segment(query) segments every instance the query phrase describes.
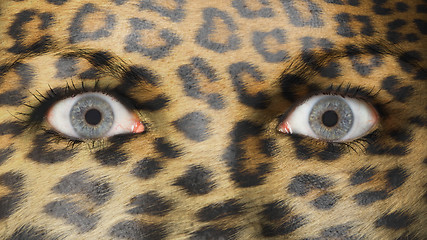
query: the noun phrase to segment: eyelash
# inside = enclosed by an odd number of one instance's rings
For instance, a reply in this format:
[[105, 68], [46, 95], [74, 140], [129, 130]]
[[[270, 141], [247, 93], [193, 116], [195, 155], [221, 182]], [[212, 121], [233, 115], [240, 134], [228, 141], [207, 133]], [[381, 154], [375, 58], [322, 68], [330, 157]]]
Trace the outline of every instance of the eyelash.
[[25, 103], [24, 105], [31, 109], [29, 113], [20, 112], [18, 114], [25, 117], [20, 120], [26, 129], [35, 130], [35, 131], [40, 130], [44, 131], [48, 138], [48, 142], [56, 143], [63, 142], [67, 142], [67, 147], [72, 149], [83, 143], [87, 143], [89, 149], [102, 148], [106, 145], [105, 139], [95, 139], [82, 141], [77, 139], [70, 139], [60, 134], [53, 130], [45, 128], [42, 124], [44, 121], [45, 116], [50, 107], [59, 101], [73, 96], [87, 92], [100, 92], [108, 95], [116, 99], [126, 107], [132, 110], [136, 110], [136, 102], [131, 97], [108, 86], [104, 87], [100, 87], [98, 79], [93, 86], [86, 86], [86, 83], [82, 81], [77, 87], [73, 80], [63, 88], [51, 88], [49, 85], [49, 90], [44, 94], [37, 90], [36, 93], [30, 92], [37, 101], [38, 102], [32, 105]]
[[[108, 87], [99, 87], [99, 81], [95, 81], [94, 86], [88, 87], [82, 80], [79, 88], [75, 84], [72, 80], [71, 85], [67, 82], [66, 88], [50, 88], [44, 95], [37, 90], [36, 93], [31, 93], [38, 102], [36, 105], [23, 104], [32, 109], [30, 113], [18, 113], [26, 117], [22, 122], [26, 128], [39, 130], [43, 130], [48, 137], [48, 142], [52, 142], [57, 143], [63, 141], [67, 142], [67, 147], [74, 148], [83, 143], [87, 143], [90, 149], [106, 146], [105, 140], [101, 139], [89, 140], [85, 141], [67, 138], [52, 130], [42, 127], [45, 115], [51, 106], [58, 101], [80, 94], [87, 92], [101, 92], [114, 97], [131, 110], [136, 109], [136, 105], [129, 96]], [[381, 90], [374, 91], [374, 88], [368, 90], [360, 86], [352, 87], [350, 83], [343, 87], [344, 84], [335, 85], [331, 84], [326, 90], [315, 92], [304, 98], [307, 99], [312, 96], [320, 94], [341, 95], [339, 96], [361, 99], [371, 103], [375, 102], [375, 98]], [[340, 153], [347, 150], [351, 150], [357, 153], [358, 149], [364, 153], [368, 145], [375, 141], [381, 131], [377, 130], [361, 138], [346, 143], [338, 142], [327, 144], [333, 144], [333, 153]], [[312, 143], [312, 145], [317, 146], [320, 140], [301, 136]], [[288, 111], [278, 118], [280, 123], [290, 111]], [[304, 101], [294, 105], [297, 106]], [[381, 109], [377, 109], [380, 114]], [[374, 106], [378, 108], [380, 105]], [[315, 151], [316, 149], [311, 149]]]
[[[322, 94], [325, 95], [338, 95], [344, 97], [349, 97], [359, 99], [367, 102], [372, 104], [376, 109], [380, 116], [381, 120], [383, 116], [380, 114], [383, 112], [383, 108], [380, 104], [376, 104], [376, 96], [380, 93], [382, 89], [377, 90], [376, 92], [374, 88], [367, 90], [369, 89], [359, 86], [354, 87], [350, 84], [346, 84], [344, 88], [344, 83], [340, 83], [342, 84], [336, 85], [332, 84], [324, 90], [316, 91], [307, 96], [308, 95], [304, 96], [304, 100], [299, 101], [291, 108], [279, 117], [279, 123], [286, 119], [287, 115], [291, 113], [295, 108], [303, 103], [307, 99], [313, 96]], [[371, 133], [358, 139], [356, 139], [350, 142], [331, 142], [327, 143], [323, 141], [309, 137], [305, 136], [299, 136], [289, 135], [292, 137], [302, 139], [309, 142], [310, 145], [313, 146], [325, 145], [327, 148], [331, 143], [332, 149], [331, 153], [339, 153], [351, 151], [358, 153], [359, 151], [366, 152], [368, 145], [374, 143], [381, 133], [382, 132], [378, 129]], [[319, 147], [318, 149], [310, 149], [311, 151], [316, 152], [320, 152], [324, 150]]]

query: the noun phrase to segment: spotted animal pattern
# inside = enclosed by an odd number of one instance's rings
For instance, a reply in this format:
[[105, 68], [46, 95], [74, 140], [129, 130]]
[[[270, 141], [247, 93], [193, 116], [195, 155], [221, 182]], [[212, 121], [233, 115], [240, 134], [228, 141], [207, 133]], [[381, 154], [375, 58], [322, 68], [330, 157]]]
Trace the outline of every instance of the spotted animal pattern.
[[[173, 239], [207, 240], [238, 239], [298, 239], [311, 240], [336, 239], [427, 240], [427, 149], [424, 142], [427, 136], [427, 35], [427, 0], [258, 0], [206, 1], [172, 0], [3, 0], [0, 6], [0, 239], [148, 239], [152, 240]], [[277, 126], [300, 102], [322, 92], [355, 96], [371, 104], [380, 115], [377, 129], [360, 139], [342, 144], [277, 131]], [[93, 141], [69, 139], [60, 135], [46, 121], [46, 114], [54, 101], [85, 91], [107, 92], [122, 102], [140, 117], [145, 127], [144, 133], [118, 135]]]

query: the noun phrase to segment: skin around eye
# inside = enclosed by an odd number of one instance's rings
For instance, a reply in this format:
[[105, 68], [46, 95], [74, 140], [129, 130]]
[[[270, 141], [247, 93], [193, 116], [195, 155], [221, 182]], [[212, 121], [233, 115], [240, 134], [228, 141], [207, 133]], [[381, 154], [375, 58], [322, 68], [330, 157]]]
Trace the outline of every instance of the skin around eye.
[[330, 142], [348, 142], [362, 137], [373, 131], [377, 127], [379, 120], [378, 114], [372, 105], [364, 101], [357, 99], [348, 97], [344, 97], [336, 95], [317, 95], [308, 99], [301, 104], [295, 107], [278, 126], [278, 131], [288, 134], [296, 134], [303, 135]]
[[61, 134], [73, 139], [96, 139], [108, 137], [120, 134], [131, 133], [140, 133], [144, 131], [145, 127], [136, 114], [130, 111], [122, 104], [112, 97], [102, 93], [96, 92], [88, 92], [64, 99], [54, 104], [48, 111], [46, 118], [51, 127]]

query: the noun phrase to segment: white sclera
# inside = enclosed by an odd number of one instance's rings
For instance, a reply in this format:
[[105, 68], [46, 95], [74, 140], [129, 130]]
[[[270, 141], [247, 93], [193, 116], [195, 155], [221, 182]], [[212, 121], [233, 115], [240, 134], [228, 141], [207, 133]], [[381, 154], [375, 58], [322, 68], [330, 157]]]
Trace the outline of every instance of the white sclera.
[[[347, 134], [335, 142], [344, 142], [353, 140], [362, 137], [371, 131], [378, 123], [378, 114], [372, 106], [364, 101], [353, 98], [336, 96], [343, 99], [350, 107], [353, 113], [354, 119], [352, 127]], [[291, 130], [290, 134], [299, 134], [309, 136], [313, 138], [322, 139], [314, 133], [309, 124], [309, 115], [314, 105], [323, 98], [331, 96], [329, 95], [317, 95], [308, 99], [293, 110], [282, 123], [287, 123], [288, 128]], [[282, 131], [280, 128], [281, 124], [280, 124], [278, 129]]]
[[70, 118], [70, 112], [75, 103], [82, 98], [88, 96], [95, 96], [101, 98], [111, 105], [114, 115], [114, 120], [113, 124], [111, 128], [103, 137], [107, 137], [119, 134], [129, 133], [133, 132], [136, 123], [139, 123], [139, 119], [137, 118], [135, 114], [130, 111], [122, 104], [115, 99], [105, 94], [97, 92], [88, 92], [64, 99], [54, 104], [48, 112], [47, 117], [47, 121], [54, 129], [62, 134], [72, 138], [80, 139], [81, 138], [75, 131], [71, 123]]

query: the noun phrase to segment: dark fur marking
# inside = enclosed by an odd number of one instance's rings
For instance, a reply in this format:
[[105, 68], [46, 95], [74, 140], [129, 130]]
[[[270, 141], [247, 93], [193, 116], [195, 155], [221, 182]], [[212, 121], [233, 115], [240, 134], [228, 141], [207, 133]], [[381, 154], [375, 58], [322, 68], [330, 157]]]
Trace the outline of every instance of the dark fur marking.
[[19, 122], [6, 122], [0, 124], [0, 136], [11, 134], [14, 137], [20, 134], [25, 130], [25, 126], [23, 125]]
[[153, 178], [159, 171], [163, 169], [161, 166], [159, 161], [155, 159], [149, 158], [144, 158], [144, 159], [136, 163], [136, 167], [132, 170], [132, 174], [140, 178], [145, 179]]
[[12, 91], [7, 91], [0, 94], [0, 105], [6, 105], [13, 106], [17, 106], [22, 104], [25, 97], [20, 90], [10, 90]]
[[236, 199], [231, 199], [224, 202], [217, 203], [211, 204], [205, 207], [204, 207], [197, 212], [196, 215], [199, 220], [200, 221], [204, 222], [218, 220], [216, 219], [221, 219], [229, 216], [238, 215], [242, 213], [244, 209], [244, 205], [239, 203]]
[[304, 196], [313, 189], [316, 189], [325, 190], [334, 184], [327, 178], [322, 176], [321, 176], [313, 174], [300, 174], [293, 177], [291, 182], [288, 186], [288, 191], [298, 196]]
[[311, 202], [313, 206], [317, 208], [318, 209], [327, 210], [333, 208], [336, 203], [338, 199], [338, 198], [335, 194], [331, 193], [324, 193], [324, 194], [318, 197]]
[[281, 219], [291, 213], [291, 211], [289, 207], [282, 201], [277, 201], [267, 204], [264, 205], [264, 209], [261, 213], [261, 214], [265, 219], [269, 221], [273, 221]]
[[112, 64], [110, 63], [113, 59], [113, 58], [112, 54], [106, 51], [98, 51], [96, 52], [91, 54], [90, 58], [88, 59], [90, 63], [96, 67], [102, 67], [109, 66]]
[[[159, 77], [154, 73], [150, 70], [144, 67], [140, 66], [130, 66], [128, 70], [123, 73], [122, 84], [118, 88], [120, 91], [127, 92], [132, 90], [140, 84], [143, 83], [147, 83], [153, 86], [159, 86], [160, 84]], [[152, 99], [148, 100], [135, 104], [134, 103], [134, 108], [141, 110], [156, 111], [166, 107], [169, 101], [169, 98], [163, 94], [159, 94]]]
[[[19, 77], [19, 82], [20, 86], [16, 90], [12, 90], [4, 92], [0, 94], [0, 105], [5, 105], [16, 106], [22, 104], [22, 103], [25, 98], [26, 94], [23, 94], [22, 91], [23, 90], [27, 89], [30, 85], [32, 80], [33, 80], [35, 75], [35, 71], [31, 65], [22, 63], [17, 63], [12, 67], [15, 72]], [[2, 81], [0, 78], [0, 82]]]
[[368, 36], [373, 36], [374, 34], [374, 32], [372, 24], [370, 17], [371, 16], [361, 15], [355, 15], [352, 17], [354, 17], [356, 21], [360, 22], [363, 26], [360, 31], [361, 34]]
[[379, 15], [389, 15], [393, 13], [392, 9], [388, 8], [383, 8], [385, 7], [381, 6], [389, 0], [373, 0], [373, 1], [375, 5], [373, 7], [374, 12]]
[[387, 171], [386, 178], [390, 187], [393, 189], [395, 189], [399, 187], [403, 184], [404, 184], [407, 179], [409, 175], [406, 170], [400, 167], [396, 167]]
[[371, 57], [370, 62], [369, 64], [365, 64], [361, 62], [361, 56], [360, 58], [361, 50], [359, 49], [354, 45], [348, 45], [347, 47], [346, 45], [347, 54], [349, 57], [352, 63], [353, 69], [357, 71], [361, 76], [366, 76], [370, 75], [375, 68], [380, 68], [383, 64], [382, 56], [380, 54], [376, 54]]
[[334, 47], [335, 46], [333, 42], [332, 42], [326, 38], [315, 38], [307, 36], [302, 38], [301, 37], [301, 41], [303, 46], [302, 48], [303, 52], [305, 51], [309, 51], [313, 49], [317, 46], [321, 47], [323, 51], [327, 52], [331, 52]]
[[233, 144], [228, 147], [224, 155], [223, 154], [223, 158], [227, 163], [228, 167], [231, 169], [232, 173], [231, 177], [239, 186], [244, 188], [251, 187], [263, 184], [267, 173], [271, 171], [271, 164], [267, 163], [259, 163], [256, 168], [256, 171], [248, 171], [244, 169], [244, 164], [248, 160], [244, 155], [245, 153], [241, 145], [237, 143], [238, 144]]
[[155, 74], [150, 70], [144, 67], [140, 66], [130, 66], [128, 71], [126, 71], [123, 75], [123, 80], [124, 84], [130, 85], [127, 87], [130, 88], [138, 84], [143, 83], [148, 83], [152, 85], [157, 86], [159, 85], [159, 80], [157, 75]]
[[387, 214], [386, 214], [381, 217], [375, 222], [375, 226], [378, 227], [383, 227], [396, 230], [399, 229], [408, 227], [414, 220], [414, 216], [412, 216], [402, 211], [397, 211]]
[[11, 25], [8, 30], [8, 34], [15, 40], [15, 45], [8, 49], [9, 52], [17, 54], [20, 53], [39, 53], [47, 51], [53, 44], [50, 35], [45, 35], [41, 36], [37, 41], [28, 46], [23, 43], [24, 38], [29, 37], [24, 29], [25, 29], [25, 25], [32, 21], [34, 21], [36, 17], [40, 18], [42, 24], [37, 28], [40, 30], [44, 30], [50, 26], [53, 20], [49, 20], [46, 15], [51, 13], [45, 13], [39, 14], [34, 10], [25, 10], [15, 14], [15, 19]]
[[364, 191], [354, 195], [353, 198], [357, 203], [358, 205], [365, 206], [369, 205], [377, 201], [387, 199], [389, 196], [388, 192], [384, 190], [374, 191], [368, 190], [366, 190]]
[[219, 80], [215, 70], [209, 64], [203, 58], [195, 57], [192, 60], [192, 64], [188, 64], [182, 65], [178, 68], [178, 74], [183, 82], [184, 84], [184, 90], [186, 93], [186, 95], [192, 97], [196, 99], [205, 99], [212, 109], [223, 109], [225, 104], [222, 95], [218, 93], [212, 93], [208, 94], [202, 91], [200, 84], [202, 80], [197, 78], [196, 70], [210, 81], [209, 82], [210, 84]]
[[165, 138], [156, 138], [154, 144], [155, 142], [155, 148], [157, 152], [161, 153], [163, 157], [174, 158], [176, 158], [182, 155], [182, 151], [176, 147], [178, 146], [167, 142], [166, 142]]
[[281, 0], [282, 3], [287, 13], [291, 23], [295, 26], [298, 27], [306, 27], [304, 26], [318, 28], [324, 26], [324, 22], [321, 18], [322, 13], [323, 14], [322, 10], [319, 5], [315, 3], [310, 0], [302, 0], [304, 1], [307, 7], [306, 12], [310, 13], [311, 17], [308, 19], [304, 19], [303, 14], [295, 7], [295, 3], [294, 0]]
[[126, 0], [111, 0], [117, 5], [122, 5], [128, 1]]
[[363, 167], [355, 172], [351, 177], [350, 179], [351, 185], [358, 185], [367, 182], [371, 181], [373, 176], [377, 173], [376, 172], [375, 168], [365, 167]]
[[159, 37], [164, 40], [165, 43], [163, 45], [154, 47], [146, 47], [142, 41], [144, 34], [139, 31], [149, 29], [155, 29], [155, 23], [147, 20], [136, 18], [130, 18], [129, 21], [132, 28], [132, 32], [126, 36], [125, 45], [124, 49], [128, 52], [137, 52], [145, 56], [149, 57], [153, 60], [157, 60], [168, 56], [174, 47], [180, 44], [182, 40], [179, 36], [168, 29], [163, 29], [159, 30]]
[[120, 149], [120, 147], [115, 144], [114, 144], [109, 147], [105, 148], [104, 148], [95, 152], [95, 157], [101, 164], [106, 165], [115, 166], [120, 164], [128, 160], [128, 156], [126, 152]]
[[353, 37], [359, 34], [359, 32], [352, 28], [352, 23], [353, 19], [358, 22], [362, 23], [362, 27], [360, 30], [360, 34], [367, 36], [373, 36], [374, 32], [371, 20], [369, 16], [363, 15], [352, 15], [348, 13], [340, 13], [336, 15], [335, 15], [334, 19], [339, 25], [337, 28], [337, 34], [338, 34], [345, 37]]
[[307, 80], [301, 76], [300, 76], [296, 74], [283, 74], [285, 75], [281, 76], [280, 82], [280, 86], [282, 91], [282, 97], [292, 102], [296, 102], [297, 96], [295, 90], [294, 90], [297, 86], [306, 84]]
[[139, 214], [146, 214], [156, 216], [163, 216], [167, 214], [171, 210], [172, 204], [171, 202], [162, 197], [157, 193], [153, 191], [138, 195], [134, 197], [130, 200], [129, 207], [134, 207], [126, 212], [134, 215]]
[[[303, 54], [303, 59], [307, 64], [312, 63], [312, 59], [314, 56], [314, 49], [317, 46], [321, 47], [324, 52], [331, 52], [334, 47], [334, 43], [329, 40], [325, 38], [321, 38], [303, 37], [301, 40], [303, 46], [302, 48]], [[316, 63], [316, 65], [312, 66], [315, 70], [319, 71], [321, 76], [329, 78], [335, 78], [341, 75], [341, 65], [336, 62], [329, 62], [326, 66], [322, 66]]]
[[238, 228], [234, 228], [222, 229], [216, 226], [206, 226], [191, 234], [190, 240], [224, 240], [222, 239], [232, 240], [236, 239], [236, 233], [237, 235], [239, 229]]
[[97, 40], [102, 38], [109, 37], [112, 33], [111, 31], [115, 28], [116, 22], [116, 16], [113, 14], [108, 14], [104, 13], [106, 17], [104, 26], [94, 31], [90, 32], [83, 32], [83, 24], [91, 14], [98, 12], [103, 12], [102, 10], [98, 9], [95, 5], [91, 3], [87, 3], [78, 9], [76, 13], [68, 30], [70, 34], [69, 39], [69, 43], [76, 43], [89, 40]]
[[108, 201], [112, 197], [113, 191], [109, 183], [102, 179], [95, 180], [91, 180], [87, 172], [83, 170], [72, 173], [62, 178], [52, 189], [54, 191], [58, 193], [66, 195], [73, 194], [82, 194], [86, 196], [98, 205], [101, 205]]
[[274, 13], [272, 8], [267, 6], [271, 6], [268, 0], [258, 0], [258, 2], [265, 6], [257, 10], [253, 10], [248, 7], [246, 3], [246, 0], [233, 0], [232, 2], [232, 6], [237, 9], [240, 15], [245, 18], [249, 18], [251, 19], [260, 17], [265, 18], [269, 18], [274, 17]]
[[414, 124], [420, 127], [426, 127], [427, 125], [427, 119], [425, 117], [421, 116], [414, 116], [409, 119], [411, 124]]
[[427, 4], [420, 4], [416, 6], [416, 9], [417, 13], [427, 13]]
[[78, 70], [76, 65], [78, 64], [78, 59], [73, 57], [67, 56], [62, 56], [56, 63], [55, 65], [57, 69], [57, 72], [55, 76], [57, 78], [69, 78], [75, 76]]
[[[330, 3], [340, 5], [346, 5], [343, 0], [323, 0], [327, 3]], [[360, 4], [359, 0], [347, 0], [348, 3], [346, 4], [353, 6], [359, 6]]]
[[153, 99], [145, 101], [136, 105], [135, 108], [141, 110], [153, 111], [157, 111], [166, 107], [169, 101], [170, 101], [169, 98], [164, 95], [158, 95]]
[[316, 238], [306, 240], [315, 240], [334, 239], [357, 240], [361, 240], [365, 238], [364, 237], [356, 235], [350, 235], [350, 229], [352, 228], [351, 226], [346, 224], [341, 224], [343, 225], [336, 225], [325, 229], [321, 232], [321, 236]]
[[56, 218], [64, 219], [67, 223], [71, 224], [78, 228], [81, 233], [89, 232], [94, 229], [97, 224], [100, 218], [99, 216], [91, 214], [90, 212], [82, 209], [78, 207], [76, 203], [66, 199], [67, 200], [59, 200], [53, 201], [44, 206], [44, 211], [45, 213]]
[[185, 16], [184, 8], [185, 0], [174, 0], [175, 4], [177, 5], [175, 9], [170, 9], [154, 3], [156, 1], [150, 0], [141, 0], [139, 4], [140, 11], [141, 10], [149, 10], [157, 12], [162, 16], [170, 18], [171, 21], [175, 22], [179, 22], [183, 20]]
[[[241, 121], [236, 124], [230, 135], [232, 138], [232, 143], [228, 147], [222, 157], [226, 162], [232, 173], [231, 176], [233, 180], [237, 183], [239, 187], [251, 187], [263, 184], [267, 173], [270, 172], [271, 164], [267, 162], [260, 162], [253, 171], [249, 171], [245, 169], [245, 162], [249, 160], [246, 155], [241, 142], [251, 136], [257, 136], [262, 132], [262, 127], [249, 121]], [[272, 139], [260, 139], [261, 144], [268, 142], [267, 144], [269, 149], [261, 149], [264, 156], [269, 157], [274, 155], [275, 144]]]
[[423, 60], [422, 55], [420, 52], [413, 50], [415, 51], [408, 51], [403, 53], [398, 57], [398, 61], [400, 66], [403, 71], [410, 73], [412, 73], [412, 72], [415, 68], [413, 63], [417, 61], [421, 62]]
[[327, 3], [330, 3], [339, 5], [343, 5], [346, 4], [342, 1], [344, 0], [323, 0]]
[[282, 222], [278, 225], [263, 224], [261, 227], [262, 227], [262, 235], [265, 237], [270, 237], [286, 235], [296, 230], [307, 223], [304, 217], [300, 216], [296, 215], [298, 216], [294, 216], [290, 217], [287, 221]]
[[36, 162], [48, 164], [52, 164], [65, 161], [71, 158], [75, 155], [76, 151], [75, 150], [65, 149], [67, 148], [56, 150], [49, 147], [49, 137], [46, 133], [37, 135], [33, 141], [33, 146], [32, 150], [28, 153], [27, 157], [31, 159]]
[[387, 34], [387, 39], [391, 42], [395, 44], [403, 41], [405, 37], [403, 34], [398, 31], [398, 30], [407, 25], [407, 21], [401, 19], [397, 19], [393, 21], [388, 23], [387, 26], [388, 29]]
[[408, 33], [410, 34], [406, 34], [405, 37], [407, 41], [412, 42], [416, 42], [420, 39], [417, 34], [413, 33]]
[[407, 129], [397, 129], [390, 132], [390, 136], [395, 140], [401, 142], [411, 142], [413, 139], [413, 134], [411, 130]]
[[13, 153], [15, 152], [15, 148], [14, 148], [11, 146], [8, 147], [4, 149], [0, 149], [0, 165], [1, 165], [10, 158]]
[[55, 237], [53, 237], [49, 236], [46, 230], [41, 228], [37, 228], [30, 225], [23, 225], [15, 230], [14, 233], [6, 240], [56, 240], [61, 238]]
[[387, 26], [390, 30], [394, 30], [399, 28], [405, 25], [406, 25], [406, 21], [402, 19], [396, 19], [393, 21], [388, 23]]
[[18, 204], [22, 201], [25, 196], [22, 192], [22, 189], [24, 181], [24, 175], [20, 173], [16, 172], [6, 172], [0, 176], [0, 185], [5, 186], [12, 191], [6, 195], [0, 197], [0, 220], [6, 219], [8, 217], [16, 211], [18, 207]]
[[208, 139], [210, 135], [209, 131], [209, 126], [211, 119], [201, 112], [192, 112], [173, 122], [174, 126], [180, 131], [183, 132], [186, 137], [194, 141], [200, 142], [204, 141]]
[[68, 1], [69, 0], [47, 0], [47, 2], [55, 5], [62, 5]]
[[294, 141], [294, 145], [296, 153], [297, 159], [304, 160], [310, 159], [314, 155], [316, 151], [313, 149], [311, 147], [300, 144], [296, 141]]
[[19, 82], [22, 86], [23, 89], [27, 89], [31, 82], [34, 78], [36, 74], [35, 73], [36, 70], [30, 65], [29, 64], [21, 63], [17, 63], [14, 67], [16, 74], [20, 77]]
[[138, 221], [133, 221], [127, 220], [118, 223], [112, 227], [110, 231], [110, 235], [116, 238], [132, 240], [148, 239], [153, 240], [160, 240], [165, 238], [167, 234], [166, 230], [164, 226], [159, 224], [154, 224], [142, 223]]
[[87, 79], [97, 79], [99, 77], [100, 73], [97, 69], [93, 68], [91, 68], [79, 74], [79, 78], [84, 80]]
[[52, 24], [53, 26], [54, 20], [54, 15], [51, 13], [46, 12], [44, 13], [39, 14], [39, 18], [40, 18], [42, 22], [40, 26], [39, 27], [40, 30], [44, 30], [48, 29]]
[[261, 139], [261, 152], [269, 157], [271, 157], [275, 156], [278, 152], [278, 145], [277, 147], [275, 140], [272, 138], [268, 138], [270, 139]]
[[427, 33], [427, 21], [420, 19], [414, 19], [414, 22], [418, 29], [421, 34], [426, 35]]
[[[231, 17], [227, 13], [216, 8], [207, 8], [203, 10], [203, 16], [204, 22], [200, 29], [198, 30], [195, 41], [201, 46], [219, 53], [223, 53], [229, 51], [239, 49], [241, 41], [239, 37], [234, 33], [238, 29]], [[216, 27], [214, 24], [214, 18], [218, 18], [222, 20], [223, 24], [227, 24], [227, 28], [230, 32], [227, 38], [227, 43], [223, 44], [223, 43], [214, 42], [211, 38], [211, 35], [214, 34]]]
[[223, 109], [225, 106], [225, 101], [222, 96], [221, 94], [217, 93], [207, 94], [207, 103], [212, 107], [210, 108], [217, 109]]
[[333, 161], [339, 159], [345, 151], [345, 148], [335, 143], [327, 143], [326, 147], [321, 149], [317, 149], [318, 147], [312, 145], [304, 141], [305, 137], [298, 135], [290, 135], [290, 139], [292, 140], [293, 145], [295, 148], [295, 152], [298, 159], [302, 160], [306, 160], [316, 156], [322, 161]]
[[195, 165], [190, 167], [185, 173], [185, 174], [176, 179], [173, 185], [182, 187], [186, 192], [187, 194], [192, 195], [203, 195], [208, 193], [212, 191], [215, 187], [215, 183], [211, 180], [212, 176], [212, 171], [209, 170], [199, 165]]
[[397, 11], [402, 12], [406, 12], [409, 8], [409, 7], [406, 3], [402, 2], [397, 2], [395, 6]]
[[331, 143], [328, 143], [326, 148], [322, 150], [317, 154], [322, 161], [331, 161], [339, 159], [342, 155], [343, 155], [344, 151], [340, 145], [333, 143], [329, 142]]
[[392, 146], [394, 147], [389, 146], [385, 146], [378, 143], [373, 143], [375, 144], [370, 144], [366, 149], [369, 154], [376, 155], [384, 155], [403, 156], [407, 154], [408, 154], [409, 150], [406, 146]]
[[268, 50], [268, 46], [265, 45], [265, 39], [269, 37], [270, 36], [274, 38], [278, 43], [282, 44], [286, 43], [285, 32], [284, 30], [276, 28], [268, 32], [263, 32], [257, 31], [253, 32], [252, 37], [252, 42], [254, 46], [258, 53], [262, 55], [265, 61], [270, 62], [281, 62], [286, 60], [289, 59], [289, 54], [284, 50], [280, 50], [276, 52], [271, 52]]
[[239, 62], [233, 64], [229, 66], [229, 72], [231, 76], [234, 87], [235, 86], [236, 90], [239, 94], [239, 101], [248, 106], [252, 107], [256, 109], [263, 109], [267, 108], [270, 102], [270, 98], [265, 92], [261, 91], [258, 92], [254, 95], [249, 94], [246, 89], [246, 85], [251, 85], [245, 82], [242, 78], [243, 73], [248, 73], [252, 78], [254, 82], [264, 82], [264, 77], [257, 67], [247, 62]]

